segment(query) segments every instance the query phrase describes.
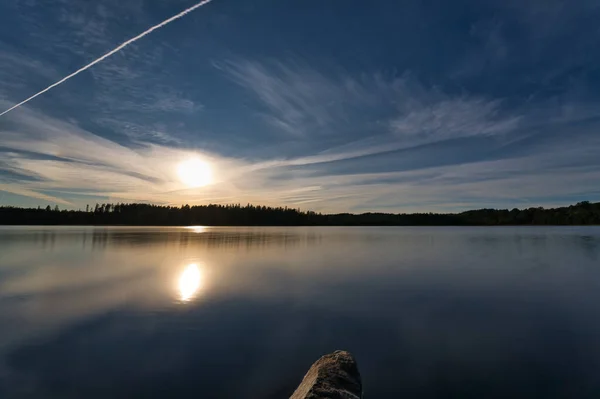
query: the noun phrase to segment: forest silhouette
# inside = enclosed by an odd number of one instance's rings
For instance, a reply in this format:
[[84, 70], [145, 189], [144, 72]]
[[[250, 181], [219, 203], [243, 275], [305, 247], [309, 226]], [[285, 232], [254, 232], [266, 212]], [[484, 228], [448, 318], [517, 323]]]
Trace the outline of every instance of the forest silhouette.
[[571, 206], [547, 209], [540, 207], [521, 209], [481, 209], [455, 213], [372, 213], [352, 214], [348, 213], [326, 214], [283, 207], [272, 207], [249, 205], [236, 205], [163, 206], [139, 203], [121, 204], [97, 204], [93, 207], [87, 206], [85, 210], [61, 210], [58, 206], [52, 207], [25, 208], [5, 206], [0, 208], [0, 225], [91, 225], [174, 226], [202, 225], [211, 226], [406, 226], [511, 225], [600, 225], [600, 204], [583, 201]]

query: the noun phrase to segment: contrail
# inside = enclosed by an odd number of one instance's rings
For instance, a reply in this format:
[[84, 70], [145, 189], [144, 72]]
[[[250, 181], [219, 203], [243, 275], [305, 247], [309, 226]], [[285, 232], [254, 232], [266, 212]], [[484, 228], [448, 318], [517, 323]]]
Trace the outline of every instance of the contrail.
[[8, 109], [0, 114], [2, 116], [20, 106], [26, 103], [40, 95], [61, 84], [73, 77], [86, 70], [121, 50], [130, 44], [140, 39], [154, 31], [178, 19], [212, 1], [213, 0], [204, 0], [188, 8], [177, 14], [150, 28], [136, 36], [124, 42], [112, 50], [67, 76], [21, 102]]

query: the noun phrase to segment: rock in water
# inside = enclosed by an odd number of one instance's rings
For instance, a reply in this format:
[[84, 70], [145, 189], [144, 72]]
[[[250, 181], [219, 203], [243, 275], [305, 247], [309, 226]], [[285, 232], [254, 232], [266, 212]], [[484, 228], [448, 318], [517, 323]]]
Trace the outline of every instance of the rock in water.
[[357, 364], [353, 356], [348, 351], [337, 351], [322, 357], [313, 364], [296, 390], [289, 399], [360, 399], [362, 396], [362, 386], [361, 379]]

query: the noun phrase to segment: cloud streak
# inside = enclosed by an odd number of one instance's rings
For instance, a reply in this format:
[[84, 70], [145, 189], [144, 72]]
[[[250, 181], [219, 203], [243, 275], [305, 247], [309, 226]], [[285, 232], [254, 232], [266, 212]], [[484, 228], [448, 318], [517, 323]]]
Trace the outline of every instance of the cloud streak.
[[[387, 147], [391, 141], [396, 149], [459, 137], [492, 136], [511, 131], [517, 128], [521, 119], [519, 115], [505, 115], [502, 110], [503, 104], [502, 100], [467, 94], [451, 95], [436, 87], [425, 87], [413, 74], [389, 75], [379, 72], [372, 73], [352, 74], [343, 71], [329, 74], [296, 60], [285, 62], [261, 62], [239, 59], [214, 65], [236, 83], [252, 92], [268, 112], [265, 116], [273, 126], [298, 138], [342, 135], [346, 138], [360, 138], [360, 142], [368, 135], [369, 140], [383, 142]], [[367, 149], [362, 144], [360, 153], [371, 154], [373, 150]]]
[[2, 155], [6, 162], [3, 170], [29, 176], [31, 180], [5, 178], [0, 184], [0, 190], [75, 207], [96, 201], [148, 201], [161, 204], [254, 203], [291, 206], [327, 212], [384, 210], [397, 211], [452, 210], [486, 205], [507, 207], [556, 204], [542, 197], [586, 194], [600, 175], [599, 167], [573, 164], [583, 157], [591, 158], [600, 149], [600, 142], [588, 138], [582, 147], [571, 140], [552, 142], [540, 153], [492, 161], [487, 160], [430, 167], [416, 167], [402, 171], [364, 172], [363, 167], [369, 160], [352, 160], [353, 173], [335, 173], [328, 164], [308, 163], [308, 159], [292, 158], [285, 162], [271, 161], [269, 165], [222, 157], [208, 153], [197, 153], [212, 163], [217, 179], [215, 184], [199, 189], [188, 189], [177, 181], [175, 170], [178, 162], [194, 155], [192, 151], [157, 145], [147, 145], [133, 149], [99, 137], [74, 125], [43, 116], [26, 109], [18, 114], [19, 130], [6, 136], [6, 146], [13, 150]]
[[[413, 74], [407, 73], [396, 76], [379, 72], [355, 74], [344, 72], [329, 74], [306, 63], [295, 59], [287, 62], [261, 62], [239, 59], [214, 65], [233, 81], [254, 94], [265, 117], [277, 131], [281, 140], [292, 139], [311, 147], [305, 156], [283, 159], [271, 160], [251, 166], [257, 168], [310, 165], [334, 162], [405, 150], [456, 139], [493, 137], [499, 139], [519, 128], [524, 118], [517, 112], [507, 113], [501, 99], [491, 99], [481, 95], [449, 94], [437, 87], [425, 87]], [[334, 145], [321, 146], [324, 141]]]
[[204, 0], [196, 4], [169, 18], [155, 25], [134, 37], [124, 42], [115, 48], [69, 75], [54, 83], [37, 93], [15, 105], [0, 113], [0, 117], [17, 108], [25, 104], [44, 93], [61, 84], [98, 63], [118, 52], [124, 48], [156, 30], [161, 28], [170, 23], [211, 2], [213, 0]]
[[[326, 212], [459, 210], [484, 206], [503, 207], [563, 204], [600, 194], [589, 189], [600, 177], [600, 165], [594, 158], [600, 147], [593, 133], [597, 128], [597, 106], [578, 102], [521, 104], [485, 93], [456, 92], [444, 87], [428, 84], [409, 73], [396, 75], [377, 72], [334, 72], [302, 61], [238, 61], [216, 64], [224, 75], [250, 93], [256, 101], [249, 106], [252, 115], [257, 108], [278, 134], [270, 148], [243, 156], [230, 149], [235, 145], [224, 141], [216, 147], [209, 137], [193, 145], [227, 153], [227, 157], [213, 152], [185, 150], [181, 132], [189, 128], [185, 126], [152, 124], [152, 118], [121, 119], [113, 114], [126, 103], [116, 92], [107, 92], [105, 98], [118, 104], [93, 125], [51, 118], [25, 107], [3, 120], [0, 172], [0, 190], [75, 207], [98, 201], [135, 201], [162, 204], [252, 203], [268, 205], [284, 205]], [[200, 189], [189, 189], [179, 182], [175, 172], [178, 163], [195, 154], [212, 163], [218, 181]], [[144, 92], [143, 86], [137, 95], [153, 99], [143, 106], [179, 115], [194, 104], [176, 91]], [[141, 69], [103, 64], [93, 70], [105, 88], [115, 76], [125, 81], [136, 77]], [[114, 133], [124, 130], [137, 140], [118, 143], [119, 137], [97, 126], [107, 127]], [[251, 127], [242, 126], [237, 134], [251, 133]], [[214, 111], [208, 101], [206, 118]]]

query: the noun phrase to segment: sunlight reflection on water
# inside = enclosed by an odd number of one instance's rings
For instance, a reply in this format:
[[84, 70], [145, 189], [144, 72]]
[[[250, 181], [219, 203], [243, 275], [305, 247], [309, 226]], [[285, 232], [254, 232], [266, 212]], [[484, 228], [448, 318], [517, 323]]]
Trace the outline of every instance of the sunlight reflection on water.
[[203, 233], [207, 231], [209, 229], [205, 226], [189, 226], [185, 228], [188, 229], [195, 233]]
[[[342, 347], [355, 353], [365, 382], [365, 396], [438, 398], [440, 380], [448, 397], [493, 397], [562, 399], [566, 397], [597, 399], [600, 388], [597, 369], [600, 362], [600, 227], [397, 227], [118, 227], [0, 227], [0, 398], [106, 397], [119, 398], [160, 396], [168, 385], [170, 397], [194, 396], [201, 386], [205, 397], [275, 398], [291, 393], [307, 369], [320, 355]], [[406, 376], [400, 385], [393, 377]]]
[[187, 266], [183, 271], [179, 277], [178, 283], [178, 287], [180, 295], [180, 300], [186, 302], [193, 298], [197, 292], [200, 288], [202, 283], [202, 275], [200, 270], [196, 264], [192, 263]]

